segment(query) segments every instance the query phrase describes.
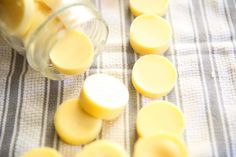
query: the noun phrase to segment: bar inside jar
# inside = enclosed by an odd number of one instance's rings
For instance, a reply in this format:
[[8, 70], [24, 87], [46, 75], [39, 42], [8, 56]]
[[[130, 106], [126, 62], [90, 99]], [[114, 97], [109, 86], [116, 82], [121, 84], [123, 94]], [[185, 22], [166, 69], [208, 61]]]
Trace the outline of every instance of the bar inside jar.
[[35, 9], [34, 1], [30, 0], [31, 1], [25, 0], [1, 0], [0, 3], [0, 25], [4, 30], [8, 31], [11, 35], [15, 36], [19, 36], [19, 37], [25, 34], [29, 28], [31, 24], [33, 19], [32, 14], [34, 13]]

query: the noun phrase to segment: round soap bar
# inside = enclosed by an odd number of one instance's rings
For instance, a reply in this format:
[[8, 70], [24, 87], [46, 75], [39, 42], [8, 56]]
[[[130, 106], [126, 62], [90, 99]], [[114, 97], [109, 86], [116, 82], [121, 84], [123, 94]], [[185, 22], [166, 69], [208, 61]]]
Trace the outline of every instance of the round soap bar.
[[174, 136], [173, 136], [166, 134], [162, 134], [154, 136], [148, 137], [147, 137], [139, 139], [135, 145], [134, 152], [134, 157], [187, 157], [189, 156], [188, 153], [186, 146], [182, 140]]
[[172, 30], [170, 25], [168, 21], [159, 16], [152, 14], [143, 14], [135, 19], [132, 23], [130, 29], [130, 43], [135, 52], [136, 52], [142, 55], [147, 54], [161, 54], [165, 52], [169, 47], [172, 36]]
[[119, 116], [127, 104], [128, 103], [129, 95], [128, 90], [124, 84], [118, 79], [112, 76], [104, 74], [94, 74], [87, 78], [85, 81], [80, 94], [80, 104], [83, 109], [88, 113], [96, 118], [108, 120], [113, 119]]
[[173, 104], [169, 102], [165, 101], [153, 101], [148, 104], [141, 109], [138, 113], [136, 125], [137, 125], [137, 130], [138, 134], [140, 137], [144, 137], [156, 135], [162, 133], [167, 133], [172, 134], [180, 137], [183, 132], [185, 126], [185, 122], [184, 117], [180, 109]]
[[51, 61], [57, 70], [62, 73], [67, 75], [80, 74], [87, 70], [91, 65], [94, 57], [94, 48], [92, 43], [85, 33], [76, 30], [71, 30], [67, 32], [66, 31], [64, 36], [54, 45], [50, 53], [50, 57]]
[[55, 150], [51, 148], [43, 147], [41, 148], [36, 148], [29, 151], [23, 154], [21, 157], [62, 157], [61, 154], [60, 154]]
[[99, 140], [101, 141], [96, 141], [84, 147], [84, 149], [75, 156], [77, 157], [128, 157], [128, 155], [124, 149], [119, 145], [115, 143], [103, 140]]
[[89, 115], [82, 110], [79, 105], [79, 101], [76, 97], [75, 99], [72, 99], [68, 100], [61, 104], [61, 105], [57, 110], [55, 116], [54, 122], [56, 131], [63, 141], [64, 141], [69, 144], [76, 145], [85, 144], [91, 141], [96, 138], [96, 137], [99, 133], [102, 127], [102, 121], [94, 118]]
[[168, 0], [130, 0], [130, 8], [132, 13], [136, 16], [138, 16], [142, 14], [149, 13], [158, 14], [156, 15], [163, 16], [165, 14], [168, 8]]
[[157, 55], [151, 54], [153, 55], [145, 55], [138, 59], [134, 65], [132, 72], [132, 82], [136, 90], [143, 95], [147, 97], [153, 98], [157, 98], [162, 96], [166, 96], [173, 88], [176, 82], [177, 78], [177, 72], [175, 68], [169, 60], [163, 56]]
[[35, 9], [34, 2], [33, 0], [0, 0], [0, 23], [2, 26], [3, 27], [13, 35], [20, 36], [25, 35], [23, 34], [27, 31], [31, 24], [33, 17], [32, 19], [32, 14], [33, 14]]

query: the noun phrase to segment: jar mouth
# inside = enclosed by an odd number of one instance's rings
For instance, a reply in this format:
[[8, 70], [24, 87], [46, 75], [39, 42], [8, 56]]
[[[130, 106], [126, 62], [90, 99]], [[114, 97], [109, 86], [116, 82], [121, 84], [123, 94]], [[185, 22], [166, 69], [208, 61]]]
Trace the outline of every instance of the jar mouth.
[[[104, 46], [107, 40], [109, 31], [108, 27], [106, 23], [95, 9], [91, 6], [86, 3], [81, 2], [77, 2], [60, 8], [52, 13], [32, 34], [26, 42], [25, 45], [27, 51], [26, 56], [29, 63], [34, 69], [41, 72], [45, 76], [49, 78], [54, 80], [58, 80], [63, 79], [69, 75], [63, 74], [56, 70], [52, 63], [50, 59], [50, 52], [52, 49], [58, 42], [68, 31], [76, 29], [82, 32], [88, 36], [92, 42], [94, 48], [95, 56], [97, 56]], [[77, 10], [77, 14], [73, 16], [65, 16], [68, 14], [73, 12], [73, 10]], [[58, 23], [56, 22], [61, 21]]]

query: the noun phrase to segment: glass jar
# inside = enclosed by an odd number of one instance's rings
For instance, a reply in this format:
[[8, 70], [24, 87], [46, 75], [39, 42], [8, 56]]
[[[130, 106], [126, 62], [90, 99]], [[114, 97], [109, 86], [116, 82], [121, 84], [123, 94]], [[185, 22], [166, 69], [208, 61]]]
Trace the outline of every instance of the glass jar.
[[15, 50], [21, 54], [26, 56], [28, 62], [32, 68], [38, 71], [43, 75], [48, 78], [56, 80], [63, 79], [70, 75], [62, 73], [55, 68], [50, 58], [50, 52], [57, 43], [69, 32], [76, 29], [81, 31], [89, 38], [93, 45], [95, 56], [96, 57], [101, 51], [105, 44], [108, 36], [108, 26], [94, 6], [89, 0], [35, 0], [34, 4], [35, 3], [44, 3], [50, 10], [50, 14], [46, 14], [46, 19], [41, 19], [33, 15], [31, 16], [35, 22], [31, 29], [31, 31], [26, 33], [23, 35], [17, 35], [8, 30], [4, 21], [0, 19], [0, 31], [1, 35]]

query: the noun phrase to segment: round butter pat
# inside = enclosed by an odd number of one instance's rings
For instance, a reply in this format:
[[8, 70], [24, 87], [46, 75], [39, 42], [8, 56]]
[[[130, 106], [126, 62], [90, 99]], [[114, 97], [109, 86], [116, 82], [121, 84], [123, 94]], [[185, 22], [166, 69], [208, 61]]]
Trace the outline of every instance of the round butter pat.
[[128, 157], [128, 155], [124, 149], [119, 145], [115, 143], [103, 140], [99, 140], [99, 141], [94, 142], [84, 147], [84, 149], [75, 156], [77, 157]]
[[132, 73], [132, 82], [136, 90], [143, 95], [147, 97], [153, 98], [157, 98], [162, 96], [166, 96], [173, 88], [176, 82], [177, 78], [177, 72], [175, 68], [169, 60], [163, 56], [157, 55], [151, 54], [153, 55], [147, 55], [143, 56], [137, 60], [133, 68]]
[[80, 74], [84, 72], [91, 66], [94, 56], [94, 48], [92, 43], [87, 35], [77, 30], [71, 30], [67, 32], [66, 31], [64, 36], [60, 39], [58, 41], [53, 47], [50, 52], [50, 58], [52, 63], [58, 71], [62, 73], [63, 74], [69, 75]]
[[182, 140], [174, 136], [173, 136], [166, 134], [162, 134], [154, 136], [148, 137], [147, 137], [139, 139], [135, 145], [134, 152], [134, 157], [187, 157], [189, 156], [188, 153], [186, 146]]
[[138, 113], [137, 120], [136, 125], [137, 123], [137, 130], [138, 134], [140, 137], [144, 137], [156, 135], [161, 133], [165, 133], [172, 134], [180, 137], [183, 132], [185, 126], [185, 122], [184, 117], [180, 109], [178, 108], [173, 104], [169, 102], [165, 101], [153, 101], [148, 104], [141, 109]]
[[161, 17], [154, 14], [143, 14], [135, 19], [132, 23], [130, 29], [130, 43], [135, 52], [136, 52], [142, 55], [149, 54], [163, 54], [169, 47], [172, 36], [172, 30], [170, 25], [168, 21], [167, 21]]
[[104, 74], [96, 74], [87, 78], [85, 81], [80, 94], [80, 102], [79, 102], [82, 108], [88, 113], [96, 118], [108, 120], [113, 119], [119, 116], [127, 104], [128, 103], [129, 95], [128, 90], [124, 84], [118, 79], [112, 76]]
[[33, 0], [1, 0], [0, 3], [0, 23], [3, 27], [5, 29], [11, 33], [11, 34], [16, 36], [20, 36], [24, 35], [29, 28], [33, 19], [32, 17], [32, 13], [33, 15], [35, 9], [34, 2]]
[[79, 105], [79, 101], [76, 97], [75, 99], [72, 99], [68, 100], [61, 104], [61, 105], [56, 112], [54, 122], [56, 131], [63, 141], [64, 141], [69, 144], [76, 145], [86, 144], [96, 138], [96, 137], [99, 133], [102, 127], [102, 121], [94, 118], [89, 115], [82, 110]]
[[44, 147], [42, 148], [36, 148], [29, 151], [23, 154], [21, 157], [62, 157], [61, 154], [60, 154], [55, 150], [51, 148]]
[[166, 12], [168, 8], [168, 0], [130, 0], [130, 8], [132, 13], [136, 16], [138, 16], [142, 14], [149, 13], [157, 14], [157, 15], [161, 16], [165, 15]]

